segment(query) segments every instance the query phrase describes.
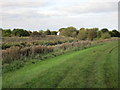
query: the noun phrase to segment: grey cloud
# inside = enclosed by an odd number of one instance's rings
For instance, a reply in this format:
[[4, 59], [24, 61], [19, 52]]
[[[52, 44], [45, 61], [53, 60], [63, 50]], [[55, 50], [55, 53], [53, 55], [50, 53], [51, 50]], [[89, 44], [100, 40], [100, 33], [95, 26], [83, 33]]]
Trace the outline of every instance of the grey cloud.
[[[51, 5], [47, 4], [47, 0], [41, 0], [37, 2], [28, 2], [28, 0], [23, 1], [25, 2], [20, 1], [22, 2], [15, 2], [7, 3], [9, 2], [5, 3], [5, 1], [3, 5], [3, 10], [2, 12], [3, 16], [9, 17], [13, 15], [13, 16], [26, 17], [30, 16], [30, 17], [34, 16], [43, 17], [48, 17], [65, 16], [74, 16], [84, 14], [94, 13], [94, 14], [98, 13], [102, 13], [113, 12], [117, 11], [117, 3], [113, 2], [98, 2], [100, 3], [96, 2], [81, 2], [76, 4], [70, 5], [72, 4], [65, 6], [58, 6], [52, 7]], [[48, 5], [46, 7], [40, 6], [42, 5], [46, 5], [44, 4]], [[10, 8], [7, 7], [12, 7]], [[6, 5], [6, 9], [5, 7]], [[15, 7], [17, 8], [14, 8]]]
[[64, 27], [73, 26], [79, 29], [79, 28], [83, 27], [88, 28], [97, 27], [102, 28], [106, 27], [110, 29], [114, 29], [115, 27], [117, 30], [117, 14], [112, 13], [109, 15], [107, 14], [95, 16], [91, 15], [86, 16], [74, 17], [65, 17], [53, 18], [55, 17], [51, 18], [30, 18], [20, 19], [18, 18], [14, 20], [9, 20], [9, 22], [6, 18], [5, 21], [4, 19], [3, 26], [7, 26], [9, 28], [16, 28], [21, 26], [21, 27], [32, 30], [38, 30], [42, 29], [45, 30], [49, 28], [50, 29], [54, 30], [58, 30], [60, 28]]
[[66, 8], [62, 9], [68, 12], [75, 13], [76, 14], [80, 14], [93, 13], [103, 13], [112, 12], [116, 12], [117, 10], [117, 3], [113, 2], [101, 2], [103, 3], [99, 2], [90, 2], [86, 3], [81, 3], [77, 5], [76, 5]]
[[11, 0], [7, 1], [4, 1], [0, 3], [0, 5], [4, 8], [25, 8], [23, 7], [30, 8], [34, 7], [32, 8], [36, 7], [40, 7], [48, 4], [49, 3], [45, 0], [36, 0], [38, 1], [34, 0], [20, 0], [16, 1], [16, 0], [15, 1]]
[[[56, 6], [54, 2], [53, 4], [51, 0], [33, 0], [27, 1], [29, 0], [24, 0], [24, 2], [19, 0], [14, 2], [11, 0], [7, 0], [10, 2], [8, 2], [4, 0], [4, 4], [2, 4], [2, 12], [0, 12], [1, 15], [2, 13], [3, 21], [3, 27], [14, 28], [19, 26], [31, 29], [48, 29], [46, 28], [54, 29], [58, 29], [61, 27], [74, 25], [76, 27], [81, 27], [90, 26], [90, 25], [94, 27], [94, 26], [99, 27], [107, 26], [111, 28], [115, 27], [117, 26], [116, 21], [117, 20], [116, 17], [117, 17], [115, 13], [117, 12], [117, 2], [93, 2], [95, 0], [90, 0], [91, 2], [82, 2], [75, 0], [78, 3], [69, 3], [69, 0], [67, 4], [63, 3], [63, 1], [61, 1], [61, 3], [56, 4]], [[104, 24], [103, 21], [100, 20], [104, 20]], [[54, 1], [58, 2], [55, 0], [54, 0]], [[49, 3], [50, 2], [52, 3]], [[61, 4], [62, 3], [64, 4]], [[95, 22], [92, 22], [93, 21]]]

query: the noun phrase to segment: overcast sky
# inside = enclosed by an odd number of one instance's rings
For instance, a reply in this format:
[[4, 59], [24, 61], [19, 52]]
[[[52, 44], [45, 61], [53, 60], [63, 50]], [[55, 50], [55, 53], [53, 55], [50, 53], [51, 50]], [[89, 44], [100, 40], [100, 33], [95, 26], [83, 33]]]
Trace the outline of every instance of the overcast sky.
[[79, 29], [83, 27], [86, 28], [90, 28], [97, 27], [101, 29], [102, 28], [114, 29], [118, 29], [118, 1], [120, 0], [0, 0], [0, 7], [1, 5], [0, 12], [0, 16], [2, 20], [0, 28], [11, 28], [9, 29], [17, 28], [21, 28], [29, 30], [44, 30], [48, 29], [53, 30], [57, 30], [60, 28], [71, 26], [73, 26]]

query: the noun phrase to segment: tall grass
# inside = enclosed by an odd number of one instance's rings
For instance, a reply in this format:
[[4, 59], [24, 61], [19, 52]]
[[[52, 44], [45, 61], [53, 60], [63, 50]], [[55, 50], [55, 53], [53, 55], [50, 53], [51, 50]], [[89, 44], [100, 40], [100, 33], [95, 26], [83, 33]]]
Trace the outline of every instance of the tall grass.
[[5, 63], [9, 63], [16, 60], [24, 60], [24, 58], [31, 57], [35, 57], [37, 55], [45, 54], [53, 52], [59, 52], [61, 50], [63, 51], [76, 48], [82, 48], [92, 45], [97, 44], [102, 42], [106, 42], [114, 40], [118, 40], [115, 38], [111, 39], [110, 39], [95, 41], [81, 41], [68, 43], [64, 43], [59, 45], [47, 46], [40, 45], [36, 45], [28, 47], [20, 48], [22, 47], [15, 46], [5, 49], [7, 50], [2, 50], [3, 64]]
[[77, 41], [77, 40], [72, 38], [60, 36], [58, 36], [52, 35], [54, 36], [50, 35], [52, 36], [38, 37], [4, 37], [3, 40], [2, 45], [2, 49], [11, 48], [9, 47], [16, 46], [23, 47], [27, 47], [35, 45], [43, 45], [47, 46], [51, 45], [55, 45], [64, 43], [69, 42]]
[[42, 46], [38, 45], [40, 46], [27, 47], [23, 48], [17, 47], [11, 47], [5, 50], [2, 50], [3, 63], [9, 63], [15, 60], [21, 60], [25, 58], [30, 56], [34, 56], [38, 54], [46, 54], [52, 52], [53, 52], [53, 47], [51, 46]]
[[99, 44], [104, 43], [110, 41], [117, 40], [119, 39], [113, 38], [111, 39], [102, 40], [96, 41], [80, 41], [76, 42], [66, 43], [55, 45], [50, 46], [36, 45], [28, 47], [20, 48], [22, 47], [15, 46], [5, 49], [7, 50], [2, 50], [2, 57], [3, 61], [2, 63], [3, 73], [6, 73], [7, 72], [16, 70], [26, 65], [27, 64], [35, 63], [39, 61], [37, 60], [44, 60], [48, 58], [52, 58], [58, 56], [67, 52], [73, 51], [77, 51], [81, 49], [83, 49], [87, 47], [95, 46]]

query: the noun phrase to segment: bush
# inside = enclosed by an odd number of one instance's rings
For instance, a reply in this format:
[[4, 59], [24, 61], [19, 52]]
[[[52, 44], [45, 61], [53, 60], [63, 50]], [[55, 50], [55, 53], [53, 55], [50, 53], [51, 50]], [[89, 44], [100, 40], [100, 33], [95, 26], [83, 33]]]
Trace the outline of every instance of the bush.
[[21, 29], [14, 29], [12, 32], [13, 35], [16, 36], [20, 36], [18, 37], [25, 36], [30, 36], [30, 34], [27, 30]]
[[106, 39], [111, 37], [111, 35], [107, 32], [105, 33], [103, 33], [101, 37], [102, 39]]
[[[11, 47], [5, 50], [2, 50], [3, 64], [6, 63], [11, 63], [12, 61], [19, 60], [23, 60], [29, 57], [30, 59], [30, 57], [34, 57], [38, 55], [39, 56], [52, 53], [53, 51], [54, 53], [57, 52], [59, 53], [62, 52], [60, 53], [64, 52], [74, 49], [74, 48], [79, 49], [90, 46], [92, 43], [92, 45], [95, 44], [99, 43], [104, 42], [115, 40], [116, 39], [104, 39], [106, 40], [92, 41], [81, 41], [69, 43], [65, 43], [57, 45], [51, 46], [42, 46], [40, 45], [28, 47], [23, 48], [17, 47]], [[104, 35], [106, 36], [108, 35]], [[103, 37], [105, 38], [107, 37]]]
[[86, 29], [82, 28], [79, 30], [79, 32], [77, 38], [80, 40], [86, 40], [87, 38], [87, 34], [88, 34]]

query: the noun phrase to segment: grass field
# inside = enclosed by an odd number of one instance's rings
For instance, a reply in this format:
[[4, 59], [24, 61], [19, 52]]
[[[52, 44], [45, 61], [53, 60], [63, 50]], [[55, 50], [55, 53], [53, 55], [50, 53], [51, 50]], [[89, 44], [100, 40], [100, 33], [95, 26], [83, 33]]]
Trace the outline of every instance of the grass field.
[[93, 47], [78, 51], [73, 51], [53, 58], [47, 59], [43, 61], [38, 62], [34, 64], [30, 64], [20, 69], [13, 72], [5, 73], [3, 76], [3, 88], [111, 88], [115, 87], [114, 88], [118, 87], [118, 46], [117, 41], [111, 41], [113, 42], [109, 42], [99, 45]]

